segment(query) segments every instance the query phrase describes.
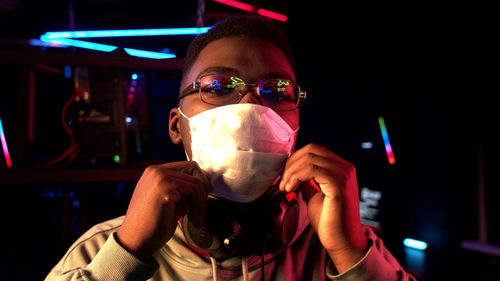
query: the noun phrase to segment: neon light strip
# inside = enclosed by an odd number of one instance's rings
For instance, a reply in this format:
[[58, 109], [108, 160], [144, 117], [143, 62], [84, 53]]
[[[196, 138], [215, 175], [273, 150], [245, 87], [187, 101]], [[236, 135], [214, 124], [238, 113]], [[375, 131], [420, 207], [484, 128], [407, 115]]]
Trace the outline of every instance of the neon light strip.
[[124, 48], [125, 52], [126, 52], [130, 55], [134, 56], [141, 57], [156, 59], [163, 59], [174, 58], [177, 57], [173, 54], [162, 53], [158, 52], [154, 52], [142, 50], [128, 48]]
[[394, 155], [392, 149], [392, 147], [390, 143], [389, 138], [386, 127], [385, 122], [383, 117], [379, 117], [378, 120], [381, 132], [383, 139], [386, 152], [388, 159], [389, 164], [393, 165], [395, 164], [395, 160]]
[[287, 21], [287, 16], [278, 13], [263, 9], [259, 9], [257, 12], [259, 15], [267, 17], [280, 21], [284, 22]]
[[427, 243], [422, 241], [417, 240], [409, 238], [405, 238], [403, 242], [404, 246], [420, 250], [425, 250], [427, 247]]
[[204, 27], [202, 28], [172, 28], [150, 29], [140, 29], [118, 30], [107, 30], [85, 31], [70, 31], [50, 32], [46, 32], [43, 36], [49, 39], [66, 38], [87, 38], [110, 37], [124, 37], [147, 36], [156, 36], [179, 35], [194, 35], [202, 33], [206, 33], [211, 27]]
[[37, 39], [31, 39], [28, 41], [30, 45], [34, 46], [47, 47], [55, 47], [66, 48], [69, 46], [65, 45], [62, 45], [54, 42], [50, 42], [44, 41]]
[[247, 12], [251, 12], [253, 10], [253, 6], [252, 6], [248, 4], [232, 0], [213, 0], [213, 1], [230, 6], [232, 6], [232, 7], [247, 11]]
[[[71, 46], [95, 50], [99, 51], [110, 52], [117, 49], [117, 46], [108, 45], [88, 42], [79, 40], [69, 39], [67, 38], [85, 38], [108, 37], [122, 37], [145, 36], [185, 35], [193, 35], [207, 32], [211, 27], [204, 27], [202, 28], [174, 28], [152, 29], [113, 30], [83, 31], [73, 31], [51, 32], [47, 32], [39, 38], [41, 41], [53, 44], [57, 44], [65, 46]], [[176, 58], [175, 54], [169, 54], [128, 48], [124, 48], [127, 53], [133, 56], [158, 59]]]
[[60, 38], [54, 39], [48, 38], [44, 35], [42, 35], [39, 39], [45, 42], [51, 42], [64, 45], [71, 46], [88, 49], [96, 50], [106, 52], [110, 52], [118, 48], [117, 46], [108, 45], [89, 42], [78, 40], [68, 39], [64, 38]]
[[[223, 4], [249, 12], [255, 11], [255, 7], [251, 5], [237, 1], [231, 0], [212, 0], [214, 1]], [[287, 16], [271, 11], [264, 9], [257, 9], [257, 14], [280, 21], [287, 21]]]
[[[45, 35], [41, 35], [41, 40], [47, 42], [53, 42], [59, 44], [63, 44], [68, 46], [72, 46], [89, 49], [95, 50], [99, 51], [110, 52], [117, 49], [119, 47], [109, 45], [94, 43], [78, 40], [62, 38], [52, 39], [46, 38]], [[174, 58], [177, 57], [173, 54], [168, 54], [164, 53], [141, 50], [128, 48], [123, 49], [130, 55], [140, 57], [158, 59], [163, 59]]]
[[2, 145], [3, 151], [5, 158], [8, 169], [12, 167], [12, 165], [8, 148], [4, 132], [1, 120], [1, 117], [0, 119], [0, 140]]

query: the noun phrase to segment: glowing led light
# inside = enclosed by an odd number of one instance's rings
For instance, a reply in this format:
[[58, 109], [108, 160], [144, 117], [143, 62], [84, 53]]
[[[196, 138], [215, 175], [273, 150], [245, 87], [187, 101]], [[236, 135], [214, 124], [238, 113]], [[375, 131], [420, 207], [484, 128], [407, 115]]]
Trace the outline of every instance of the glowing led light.
[[0, 139], [2, 146], [2, 147], [6, 162], [8, 168], [11, 168], [12, 166], [12, 165], [8, 148], [4, 132], [1, 119], [0, 120]]
[[134, 80], [137, 80], [138, 79], [138, 75], [135, 73], [133, 73], [131, 77], [133, 81]]
[[425, 250], [427, 247], [427, 243], [422, 241], [417, 240], [409, 238], [405, 238], [403, 242], [404, 246], [420, 250]]
[[361, 144], [361, 148], [365, 149], [369, 149], [373, 148], [373, 143], [371, 142], [362, 142]]
[[43, 36], [49, 39], [66, 38], [87, 38], [110, 37], [124, 37], [147, 36], [157, 36], [180, 35], [194, 35], [204, 33], [208, 31], [211, 27], [202, 27], [200, 28], [170, 28], [148, 29], [140, 29], [118, 30], [105, 30], [83, 31], [70, 31], [50, 32], [46, 32]]
[[53, 42], [46, 42], [39, 39], [30, 39], [29, 42], [29, 44], [33, 46], [48, 47], [55, 47], [66, 48], [69, 46], [60, 44]]
[[[40, 37], [40, 40], [49, 44], [55, 44], [58, 46], [71, 46], [107, 52], [110, 52], [118, 48], [116, 46], [94, 43], [78, 40], [73, 40], [76, 38], [91, 38], [114, 37], [154, 36], [177, 35], [193, 35], [205, 33], [212, 27], [206, 27], [196, 28], [192, 28], [171, 28], [149, 29], [110, 30], [80, 31], [71, 31], [47, 32]], [[175, 55], [163, 53], [141, 50], [127, 48], [123, 48], [127, 53], [134, 56], [157, 59], [175, 58]]]
[[395, 159], [390, 142], [386, 127], [385, 122], [383, 117], [379, 117], [378, 120], [385, 147], [386, 152], [389, 164], [394, 165], [395, 163]]
[[157, 52], [148, 51], [135, 49], [128, 48], [124, 48], [125, 52], [126, 52], [130, 55], [140, 57], [156, 59], [165, 59], [174, 58], [177, 57], [173, 54], [169, 54]]
[[119, 163], [120, 161], [120, 156], [118, 155], [114, 155], [114, 158], [113, 159], [115, 163]]
[[[110, 45], [101, 44], [77, 40], [62, 38], [53, 39], [47, 38], [44, 34], [40, 38], [42, 41], [53, 42], [60, 44], [64, 44], [70, 46], [74, 46], [76, 47], [90, 49], [99, 51], [110, 52], [118, 48], [118, 47]], [[174, 58], [177, 57], [173, 54], [168, 54], [156, 52], [134, 49], [128, 48], [124, 48], [125, 52], [126, 52], [130, 55], [140, 57], [156, 59], [163, 59]]]
[[[214, 1], [223, 4], [249, 12], [255, 11], [255, 7], [251, 5], [242, 2], [231, 0], [212, 0]], [[257, 14], [280, 21], [287, 21], [287, 17], [288, 16], [264, 9], [257, 9]]]
[[118, 48], [118, 47], [115, 46], [102, 44], [83, 41], [63, 38], [52, 39], [47, 37], [43, 34], [39, 39], [45, 42], [51, 42], [64, 45], [77, 47], [82, 48], [95, 50], [99, 51], [110, 52]]
[[263, 9], [259, 9], [257, 12], [259, 15], [271, 18], [282, 22], [287, 21], [287, 16], [278, 13]]
[[213, 0], [216, 2], [230, 6], [249, 12], [253, 10], [253, 6], [248, 4], [237, 1], [231, 0]]

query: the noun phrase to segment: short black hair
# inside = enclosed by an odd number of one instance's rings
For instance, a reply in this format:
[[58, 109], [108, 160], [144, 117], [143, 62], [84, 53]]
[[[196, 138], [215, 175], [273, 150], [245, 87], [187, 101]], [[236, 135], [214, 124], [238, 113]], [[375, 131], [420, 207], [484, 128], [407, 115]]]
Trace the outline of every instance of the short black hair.
[[290, 44], [284, 31], [271, 21], [260, 16], [252, 15], [238, 15], [226, 18], [218, 22], [210, 29], [205, 33], [197, 36], [188, 46], [184, 62], [183, 79], [194, 63], [202, 49], [207, 46], [210, 42], [226, 37], [238, 35], [245, 35], [261, 39], [269, 42], [277, 46], [286, 56], [294, 72], [295, 72], [295, 68]]

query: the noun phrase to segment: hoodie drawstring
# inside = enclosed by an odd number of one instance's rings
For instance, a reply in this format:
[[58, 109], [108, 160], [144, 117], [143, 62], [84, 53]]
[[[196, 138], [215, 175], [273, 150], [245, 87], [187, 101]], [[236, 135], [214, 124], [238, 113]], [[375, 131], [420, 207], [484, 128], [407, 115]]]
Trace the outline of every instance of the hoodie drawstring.
[[242, 270], [243, 281], [248, 281], [248, 262], [246, 257], [244, 256], [241, 258]]
[[217, 279], [217, 262], [214, 257], [210, 256], [210, 259], [212, 267], [212, 273], [213, 281], [217, 281], [218, 277]]

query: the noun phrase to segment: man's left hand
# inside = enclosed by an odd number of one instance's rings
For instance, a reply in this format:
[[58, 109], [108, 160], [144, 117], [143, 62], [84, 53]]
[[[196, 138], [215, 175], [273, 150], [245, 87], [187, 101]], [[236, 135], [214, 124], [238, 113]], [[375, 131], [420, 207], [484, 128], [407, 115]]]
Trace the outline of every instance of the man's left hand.
[[300, 190], [307, 202], [309, 219], [323, 246], [329, 254], [338, 272], [341, 273], [349, 269], [363, 257], [367, 250], [367, 241], [361, 225], [359, 211], [359, 198], [355, 167], [334, 153], [323, 147], [315, 144], [310, 144], [294, 152], [287, 161], [280, 185], [280, 189], [289, 192]]

